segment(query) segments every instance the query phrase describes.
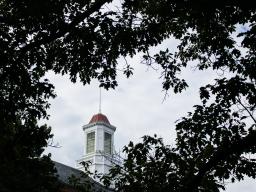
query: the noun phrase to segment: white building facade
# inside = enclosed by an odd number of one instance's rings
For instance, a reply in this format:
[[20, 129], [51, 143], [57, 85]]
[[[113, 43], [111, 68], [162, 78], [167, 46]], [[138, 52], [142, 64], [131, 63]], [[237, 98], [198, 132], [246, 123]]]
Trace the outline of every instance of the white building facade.
[[96, 171], [98, 173], [106, 174], [110, 171], [108, 170], [113, 166], [114, 156], [114, 133], [116, 129], [116, 127], [110, 124], [109, 120], [106, 116], [100, 113], [98, 113], [92, 117], [89, 123], [89, 124], [83, 126], [84, 138], [85, 143], [84, 144], [84, 154], [82, 158], [77, 161], [78, 167], [78, 169], [83, 170], [84, 170], [84, 167], [79, 163], [83, 161], [86, 162], [90, 162], [89, 170], [93, 173]]

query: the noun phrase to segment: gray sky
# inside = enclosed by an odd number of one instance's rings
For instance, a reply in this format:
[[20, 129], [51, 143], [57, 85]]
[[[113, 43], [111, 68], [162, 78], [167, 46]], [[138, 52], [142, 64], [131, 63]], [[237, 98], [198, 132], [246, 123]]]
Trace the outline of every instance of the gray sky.
[[[190, 86], [185, 92], [176, 95], [169, 91], [169, 96], [163, 101], [165, 94], [162, 90], [160, 75], [160, 70], [155, 70], [140, 63], [142, 57], [138, 56], [127, 61], [135, 68], [133, 76], [127, 79], [120, 73], [117, 78], [119, 85], [115, 90], [106, 91], [102, 89], [102, 113], [107, 116], [111, 124], [117, 127], [115, 135], [115, 149], [118, 151], [131, 140], [135, 142], [139, 141], [143, 135], [152, 135], [156, 133], [158, 136], [163, 137], [166, 144], [173, 144], [176, 135], [175, 130], [175, 121], [184, 116], [186, 116], [187, 112], [192, 111], [193, 105], [200, 103], [198, 90], [200, 86], [213, 81], [217, 74], [211, 71], [203, 72], [196, 71], [191, 68], [186, 69], [182, 75], [188, 82]], [[83, 154], [83, 146], [84, 148], [83, 138], [82, 125], [87, 124], [92, 116], [98, 112], [99, 100], [99, 93], [98, 82], [94, 81], [89, 85], [84, 86], [78, 81], [75, 85], [69, 81], [68, 76], [62, 76], [49, 73], [47, 76], [55, 86], [57, 97], [51, 101], [51, 107], [48, 112], [51, 116], [47, 124], [51, 126], [54, 134], [54, 142], [59, 144], [62, 147], [58, 148], [47, 147], [46, 153], [51, 152], [53, 160], [75, 167], [75, 160], [79, 159]], [[228, 192], [246, 191], [251, 192], [256, 191], [256, 185], [254, 180], [245, 179], [246, 181], [236, 184], [228, 184]], [[173, 39], [165, 42], [163, 46], [174, 48], [176, 43]], [[125, 61], [120, 59], [120, 69]]]

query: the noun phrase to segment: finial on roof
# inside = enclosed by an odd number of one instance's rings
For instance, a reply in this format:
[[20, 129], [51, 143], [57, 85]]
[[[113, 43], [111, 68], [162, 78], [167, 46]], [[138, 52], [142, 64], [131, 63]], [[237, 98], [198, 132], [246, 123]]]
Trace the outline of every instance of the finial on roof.
[[101, 113], [101, 86], [99, 89], [99, 113]]

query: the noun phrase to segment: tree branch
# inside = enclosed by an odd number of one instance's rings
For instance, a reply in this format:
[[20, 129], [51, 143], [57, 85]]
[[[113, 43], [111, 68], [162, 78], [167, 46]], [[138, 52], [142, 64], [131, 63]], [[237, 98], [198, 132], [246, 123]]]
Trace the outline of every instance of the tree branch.
[[32, 49], [36, 47], [40, 46], [44, 44], [47, 44], [61, 37], [62, 37], [72, 30], [74, 27], [92, 14], [100, 9], [104, 4], [113, 1], [111, 0], [96, 0], [94, 4], [88, 9], [81, 14], [76, 17], [72, 22], [68, 24], [66, 23], [61, 26], [57, 32], [50, 35], [51, 36], [46, 36], [46, 37], [40, 40], [28, 44], [22, 48], [21, 49], [21, 54], [23, 54]]
[[246, 106], [242, 103], [241, 99], [237, 99], [237, 101], [247, 112], [255, 123], [256, 123], [256, 120], [254, 116], [253, 115]]
[[252, 131], [251, 133], [237, 141], [232, 142], [230, 145], [224, 145], [221, 147], [213, 154], [211, 159], [203, 165], [201, 167], [198, 173], [195, 175], [189, 180], [187, 185], [185, 185], [185, 190], [181, 190], [183, 191], [194, 192], [198, 191], [198, 187], [201, 183], [206, 174], [219, 164], [220, 162], [225, 160], [232, 154], [241, 154], [247, 149], [253, 146], [256, 146], [256, 139], [255, 141], [256, 135], [256, 131]]

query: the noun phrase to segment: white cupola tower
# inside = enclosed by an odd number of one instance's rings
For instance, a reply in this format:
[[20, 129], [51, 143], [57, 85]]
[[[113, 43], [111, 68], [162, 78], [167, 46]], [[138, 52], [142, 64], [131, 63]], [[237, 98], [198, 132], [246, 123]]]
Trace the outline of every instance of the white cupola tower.
[[113, 165], [112, 159], [114, 151], [114, 133], [116, 129], [117, 128], [112, 125], [111, 125], [108, 119], [105, 115], [99, 113], [95, 115], [93, 115], [93, 116], [89, 122], [89, 124], [82, 126], [85, 140], [84, 155], [81, 159], [77, 161], [78, 163], [78, 168], [83, 171], [83, 168], [79, 163], [83, 161], [87, 162], [88, 161], [92, 162], [89, 168], [89, 169], [93, 174], [96, 170], [97, 172], [98, 173], [107, 174], [109, 170]]

